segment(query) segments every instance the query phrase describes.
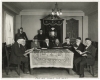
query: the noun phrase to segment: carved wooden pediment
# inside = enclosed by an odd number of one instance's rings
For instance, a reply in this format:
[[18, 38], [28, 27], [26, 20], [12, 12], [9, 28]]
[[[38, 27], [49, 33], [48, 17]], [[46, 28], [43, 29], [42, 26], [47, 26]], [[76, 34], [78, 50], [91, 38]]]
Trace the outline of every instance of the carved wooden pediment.
[[49, 15], [40, 20], [43, 20], [43, 24], [46, 25], [59, 25], [63, 24], [63, 20], [65, 20], [56, 15]]

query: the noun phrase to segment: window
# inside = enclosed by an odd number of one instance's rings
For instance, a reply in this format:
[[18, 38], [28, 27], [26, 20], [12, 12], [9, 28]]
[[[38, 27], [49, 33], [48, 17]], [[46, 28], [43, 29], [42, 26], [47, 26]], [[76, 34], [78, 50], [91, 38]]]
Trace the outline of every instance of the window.
[[14, 20], [12, 15], [11, 15], [7, 13], [5, 13], [5, 25], [4, 23], [5, 27], [4, 34], [6, 44], [8, 45], [14, 43], [14, 34], [13, 23], [14, 21], [12, 20]]

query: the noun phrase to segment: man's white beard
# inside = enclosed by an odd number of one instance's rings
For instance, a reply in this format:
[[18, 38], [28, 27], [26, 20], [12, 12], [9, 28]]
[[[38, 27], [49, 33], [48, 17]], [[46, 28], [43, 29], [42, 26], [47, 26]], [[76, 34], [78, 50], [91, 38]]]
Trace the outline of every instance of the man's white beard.
[[42, 33], [43, 32], [39, 33], [42, 34]]
[[79, 46], [81, 42], [79, 42], [75, 44], [79, 45], [77, 46]]
[[68, 44], [70, 44], [70, 42], [65, 42]]

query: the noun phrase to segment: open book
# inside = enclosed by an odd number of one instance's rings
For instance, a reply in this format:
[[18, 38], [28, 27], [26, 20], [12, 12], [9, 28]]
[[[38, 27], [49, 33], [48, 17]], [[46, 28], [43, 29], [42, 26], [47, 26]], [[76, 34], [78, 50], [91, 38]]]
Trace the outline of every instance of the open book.
[[55, 48], [57, 48], [60, 49], [64, 47], [52, 47]]
[[81, 55], [91, 53], [88, 51], [81, 52], [80, 50], [79, 50], [75, 50]]
[[46, 48], [40, 48], [43, 49], [48, 49]]

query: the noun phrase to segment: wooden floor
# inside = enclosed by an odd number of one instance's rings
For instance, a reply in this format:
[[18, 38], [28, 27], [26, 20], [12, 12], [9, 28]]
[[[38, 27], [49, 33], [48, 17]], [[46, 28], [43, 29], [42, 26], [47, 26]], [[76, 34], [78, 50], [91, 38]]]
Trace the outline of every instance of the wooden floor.
[[[69, 75], [67, 70], [66, 69], [58, 68], [37, 68], [39, 69], [35, 69], [34, 68], [33, 73], [32, 75], [28, 74], [24, 74], [22, 71], [20, 72], [21, 74], [19, 77], [18, 75], [13, 69], [12, 73], [10, 70], [9, 75], [6, 75], [5, 71], [3, 69], [2, 72], [2, 78], [79, 78], [79, 74], [78, 76], [73, 70], [73, 75]], [[88, 72], [86, 68], [85, 69], [85, 74], [84, 72], [85, 76], [84, 78], [98, 78], [98, 63], [96, 60], [95, 67], [95, 77], [94, 77]]]

